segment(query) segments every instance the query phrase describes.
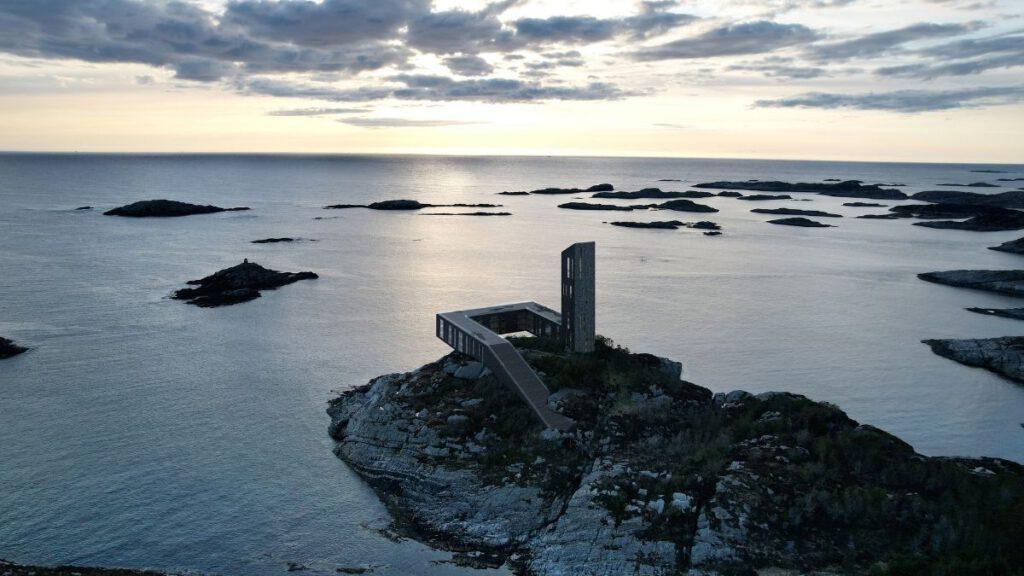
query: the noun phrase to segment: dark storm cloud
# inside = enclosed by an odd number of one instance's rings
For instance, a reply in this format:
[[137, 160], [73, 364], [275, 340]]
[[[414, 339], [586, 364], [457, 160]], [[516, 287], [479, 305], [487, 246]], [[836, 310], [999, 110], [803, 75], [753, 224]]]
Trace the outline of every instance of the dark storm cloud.
[[878, 110], [910, 113], [1019, 103], [1024, 102], [1024, 86], [1006, 86], [943, 90], [905, 90], [880, 93], [848, 94], [812, 92], [792, 97], [772, 100], [759, 100], [754, 105], [758, 107], [840, 109]]
[[841, 61], [856, 58], [867, 58], [879, 56], [901, 47], [908, 42], [961, 35], [979, 29], [982, 25], [976, 22], [964, 24], [948, 24], [920, 23], [892, 30], [870, 34], [849, 40], [814, 45], [809, 51], [810, 57], [822, 61]]
[[818, 38], [818, 34], [805, 26], [797, 24], [781, 24], [770, 21], [763, 20], [752, 22], [720, 26], [693, 37], [678, 40], [638, 51], [632, 56], [639, 60], [693, 59], [723, 56], [766, 53], [785, 47], [809, 43]]

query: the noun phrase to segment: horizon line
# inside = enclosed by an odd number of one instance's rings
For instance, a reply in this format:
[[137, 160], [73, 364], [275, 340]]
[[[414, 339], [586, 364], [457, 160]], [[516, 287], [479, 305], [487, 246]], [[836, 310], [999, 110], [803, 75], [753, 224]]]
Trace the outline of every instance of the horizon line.
[[727, 160], [789, 162], [842, 163], [859, 164], [915, 164], [924, 165], [1003, 166], [1024, 167], [1024, 161], [1017, 163], [982, 161], [911, 161], [889, 160], [844, 160], [812, 158], [758, 157], [726, 156], [690, 156], [631, 154], [604, 154], [500, 153], [432, 152], [423, 151], [413, 152], [380, 151], [368, 152], [295, 152], [273, 151], [95, 151], [62, 150], [0, 150], [0, 156], [46, 156], [158, 156], [172, 157], [177, 156], [265, 156], [322, 157], [351, 157], [368, 156], [478, 158], [545, 158], [671, 160]]

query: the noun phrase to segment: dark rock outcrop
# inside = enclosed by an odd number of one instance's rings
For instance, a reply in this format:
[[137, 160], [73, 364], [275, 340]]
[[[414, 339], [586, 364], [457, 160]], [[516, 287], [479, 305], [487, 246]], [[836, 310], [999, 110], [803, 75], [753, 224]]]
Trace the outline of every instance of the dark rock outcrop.
[[879, 574], [937, 574], [941, 567], [984, 562], [977, 575], [992, 567], [1020, 567], [1024, 561], [1024, 522], [1024, 468], [1002, 459], [929, 458], [888, 433], [853, 420], [834, 406], [787, 393], [750, 394], [743, 391], [717, 394], [679, 379], [679, 364], [599, 344], [594, 355], [567, 355], [540, 341], [515, 339], [514, 343], [552, 390], [551, 406], [578, 421], [574, 433], [543, 431], [522, 402], [491, 375], [465, 382], [453, 376], [468, 360], [455, 353], [409, 373], [381, 376], [332, 400], [328, 409], [336, 454], [364, 478], [386, 503], [404, 533], [448, 549], [483, 552], [521, 574], [579, 576], [658, 575], [871, 573], [880, 566], [896, 571]]
[[883, 188], [878, 184], [866, 185], [857, 180], [851, 180], [834, 183], [792, 183], [777, 181], [767, 181], [751, 180], [749, 181], [720, 181], [698, 184], [693, 187], [700, 188], [746, 190], [779, 193], [815, 193], [827, 196], [889, 200], [894, 199], [904, 199], [908, 196], [899, 190]]
[[648, 207], [663, 210], [667, 210], [685, 212], [708, 213], [715, 213], [719, 210], [710, 206], [694, 202], [687, 199], [676, 199], [653, 205]]
[[418, 210], [425, 208], [440, 207], [457, 207], [490, 208], [501, 207], [501, 204], [490, 204], [486, 203], [474, 204], [459, 203], [453, 204], [432, 204], [422, 203], [416, 200], [401, 199], [374, 202], [369, 204], [338, 204], [325, 206], [324, 209], [340, 209], [363, 208], [387, 211]]
[[999, 251], [1017, 254], [1024, 254], [1024, 238], [1019, 238], [1019, 239], [1008, 241], [997, 246], [989, 247], [989, 249]]
[[709, 192], [693, 191], [680, 192], [676, 191], [663, 191], [657, 188], [649, 188], [631, 192], [618, 191], [620, 192], [598, 192], [591, 197], [596, 198], [623, 199], [658, 199], [681, 198], [705, 198], [714, 196], [716, 195]]
[[569, 202], [558, 205], [559, 208], [577, 210], [611, 211], [631, 211], [635, 209], [633, 206], [623, 206], [607, 204], [598, 204], [583, 202]]
[[21, 354], [29, 349], [18, 345], [6, 338], [0, 336], [0, 359], [6, 359]]
[[496, 212], [477, 211], [473, 212], [460, 212], [456, 213], [452, 212], [447, 212], [425, 213], [421, 215], [428, 216], [510, 216], [513, 214], [509, 212]]
[[965, 310], [984, 315], [995, 316], [1020, 320], [1024, 320], [1024, 308], [1010, 308], [1006, 309], [986, 308], [970, 307]]
[[129, 217], [177, 217], [191, 215], [215, 213], [230, 211], [239, 211], [250, 210], [246, 207], [224, 208], [211, 205], [199, 205], [176, 201], [161, 199], [140, 201], [106, 211], [105, 215]]
[[974, 231], [1003, 231], [1024, 229], [1024, 212], [990, 205], [939, 203], [935, 204], [918, 204], [897, 206], [890, 208], [894, 218], [906, 217], [933, 220], [949, 218], [954, 219], [967, 218], [960, 221], [945, 220], [914, 223], [915, 225], [941, 229], [954, 229]]
[[300, 239], [288, 237], [271, 237], [273, 238], [268, 238], [251, 241], [251, 243], [260, 244], [283, 243], [287, 243], [294, 242]]
[[714, 231], [720, 230], [721, 226], [716, 223], [708, 221], [701, 221], [688, 223], [675, 220], [669, 221], [638, 222], [632, 221], [622, 221], [610, 222], [611, 225], [630, 228], [668, 229], [689, 228]]
[[850, 207], [886, 207], [887, 205], [875, 203], [863, 202], [848, 202], [843, 204], [843, 206]]
[[912, 218], [913, 216], [904, 214], [892, 213], [887, 213], [885, 214], [868, 214], [857, 216], [855, 218], [866, 219], [893, 220], [899, 219]]
[[140, 570], [115, 568], [87, 567], [66, 565], [58, 566], [33, 566], [16, 564], [0, 559], [0, 575], [5, 576], [173, 576], [169, 573], [146, 570]]
[[823, 217], [841, 217], [843, 215], [814, 210], [806, 210], [787, 208], [774, 208], [772, 209], [764, 208], [751, 209], [751, 213], [782, 215], [802, 216]]
[[740, 200], [749, 201], [760, 201], [783, 200], [790, 200], [794, 198], [787, 194], [782, 195], [762, 194], [751, 194], [749, 195], [736, 197]]
[[527, 191], [503, 191], [498, 193], [499, 195], [516, 196], [526, 196], [531, 193]]
[[766, 221], [771, 224], [791, 226], [802, 227], [832, 227], [834, 226], [822, 223], [802, 217], [792, 217], [788, 218], [777, 219]]
[[922, 342], [931, 347], [932, 351], [939, 355], [969, 366], [984, 368], [1019, 383], [1024, 383], [1024, 337], [1013, 336], [1007, 337], [976, 339], [964, 339], [926, 340]]
[[911, 195], [911, 199], [928, 202], [939, 203], [969, 205], [994, 206], [1006, 208], [1024, 209], [1024, 191], [1008, 191], [995, 194], [986, 194], [963, 191], [947, 191], [933, 190], [920, 192]]
[[198, 280], [191, 280], [186, 283], [197, 287], [177, 290], [171, 297], [202, 307], [213, 307], [240, 303], [260, 297], [260, 291], [273, 289], [302, 280], [319, 278], [316, 274], [308, 271], [295, 273], [274, 271], [246, 260], [241, 264], [219, 271], [214, 274]]
[[975, 187], [986, 188], [998, 187], [1000, 186], [984, 182], [975, 182], [973, 183], [942, 183], [938, 186], [961, 187]]
[[88, 211], [93, 209], [93, 207], [91, 206], [81, 206], [74, 209], [77, 211]]
[[610, 222], [611, 225], [620, 227], [646, 229], [664, 229], [675, 230], [684, 225], [682, 221], [675, 220], [669, 221], [636, 222], [632, 221], [616, 221]]
[[980, 290], [1020, 297], [1024, 297], [1024, 270], [952, 270], [917, 274], [919, 278], [926, 281], [950, 286]]
[[527, 192], [523, 191], [505, 192], [499, 193], [505, 195], [550, 195], [573, 194], [614, 191], [614, 185], [607, 183], [604, 183], [591, 186], [585, 189], [575, 188], [559, 188], [553, 187], [534, 190]]
[[738, 192], [732, 191], [723, 191], [716, 194], [721, 197], [726, 197], [739, 198], [743, 197], [743, 194]]

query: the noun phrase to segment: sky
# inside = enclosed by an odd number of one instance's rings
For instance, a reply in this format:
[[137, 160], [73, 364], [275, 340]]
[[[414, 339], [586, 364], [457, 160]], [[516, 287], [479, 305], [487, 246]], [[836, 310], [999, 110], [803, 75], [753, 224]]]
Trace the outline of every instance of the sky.
[[1024, 163], [1024, 0], [496, 0], [0, 0], [0, 151], [159, 152], [412, 153], [720, 157], [892, 161]]

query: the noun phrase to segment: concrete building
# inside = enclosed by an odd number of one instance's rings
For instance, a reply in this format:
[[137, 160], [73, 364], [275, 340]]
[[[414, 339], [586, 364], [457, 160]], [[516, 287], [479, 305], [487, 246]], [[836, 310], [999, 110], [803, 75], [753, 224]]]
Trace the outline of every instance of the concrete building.
[[594, 352], [595, 335], [595, 242], [574, 243], [561, 253], [562, 294], [562, 332], [566, 350], [572, 352], [585, 353]]
[[562, 341], [567, 351], [575, 353], [593, 352], [595, 340], [595, 243], [587, 242], [574, 244], [561, 253], [561, 276], [562, 314], [534, 302], [527, 302], [440, 313], [436, 315], [436, 336], [457, 351], [477, 359], [493, 372], [499, 381], [513, 389], [529, 406], [546, 427], [568, 431], [575, 425], [572, 420], [550, 409], [547, 403], [549, 392], [543, 382], [511, 344], [501, 334], [526, 332], [538, 337], [554, 338]]

